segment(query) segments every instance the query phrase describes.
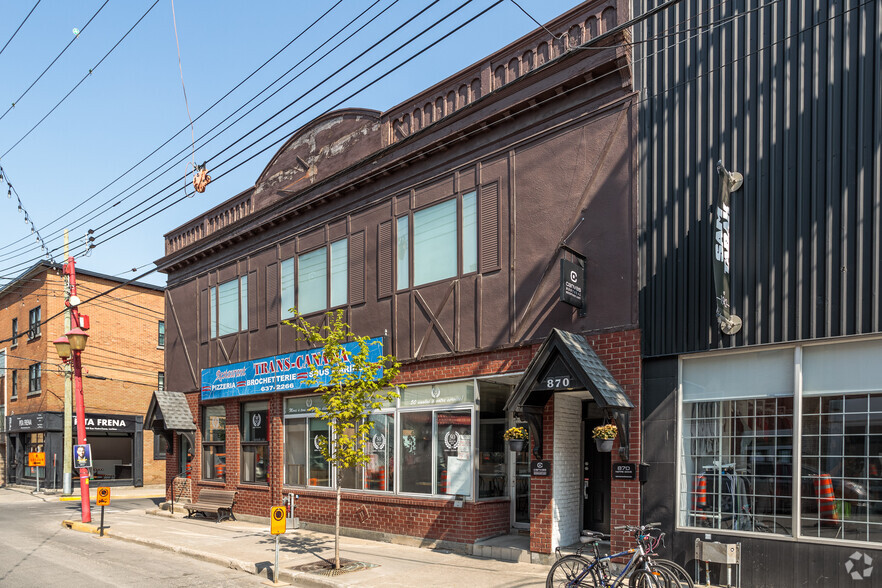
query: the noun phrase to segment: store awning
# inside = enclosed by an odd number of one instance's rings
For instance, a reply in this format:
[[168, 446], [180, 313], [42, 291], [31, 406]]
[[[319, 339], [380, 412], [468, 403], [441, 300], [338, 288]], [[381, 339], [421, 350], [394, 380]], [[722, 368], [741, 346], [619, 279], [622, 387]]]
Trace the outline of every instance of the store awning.
[[155, 433], [163, 435], [169, 443], [169, 447], [173, 447], [173, 440], [175, 432], [183, 434], [191, 440], [191, 444], [195, 443], [195, 437], [193, 433], [197, 429], [184, 392], [162, 391], [156, 390], [152, 397], [145, 418], [145, 428], [151, 429]]
[[591, 398], [621, 427], [620, 443], [626, 455], [629, 429], [628, 413], [635, 408], [627, 395], [583, 336], [552, 328], [551, 333], [542, 344], [529, 364], [525, 373], [507, 402], [505, 408], [523, 416], [539, 436], [540, 443], [534, 442], [534, 455], [541, 456], [541, 412], [551, 395], [558, 392], [589, 391]]

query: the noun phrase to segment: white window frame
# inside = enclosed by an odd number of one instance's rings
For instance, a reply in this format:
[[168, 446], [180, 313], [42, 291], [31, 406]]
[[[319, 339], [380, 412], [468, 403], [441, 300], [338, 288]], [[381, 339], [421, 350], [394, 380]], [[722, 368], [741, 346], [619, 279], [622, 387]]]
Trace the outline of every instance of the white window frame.
[[[243, 275], [209, 287], [210, 339], [215, 339], [229, 336], [248, 330], [248, 275]], [[220, 333], [220, 322], [219, 293], [220, 287], [233, 283], [237, 281], [238, 302], [238, 306], [236, 318], [238, 322], [238, 328], [232, 331]]]
[[[393, 256], [396, 268], [394, 272], [395, 292], [424, 286], [479, 272], [480, 257], [480, 227], [478, 221], [478, 188], [476, 187], [459, 193], [452, 197], [409, 211], [405, 214], [395, 217], [395, 250]], [[453, 275], [426, 282], [416, 283], [414, 269], [418, 262], [415, 257], [414, 215], [451, 202], [455, 201], [456, 253], [456, 269]], [[474, 234], [467, 239], [465, 233], [465, 198], [471, 199], [474, 210]], [[467, 271], [465, 267], [466, 253], [465, 249], [467, 244], [473, 245], [474, 251], [469, 252], [468, 259], [474, 259], [475, 268]], [[400, 247], [407, 247], [406, 255], [401, 255]], [[399, 234], [404, 229], [408, 234]], [[402, 261], [407, 267], [401, 267]], [[403, 279], [407, 282], [402, 284]]]
[[[349, 247], [349, 237], [347, 236], [324, 244], [319, 247], [297, 253], [280, 261], [279, 266], [279, 291], [282, 320], [290, 318], [294, 315], [288, 311], [292, 308], [296, 308], [302, 314], [311, 314], [325, 312], [331, 309], [342, 308], [349, 304], [349, 285], [351, 261]], [[324, 269], [325, 293], [325, 300], [323, 308], [311, 309], [304, 313], [301, 310], [300, 290], [299, 283], [301, 258], [306, 255], [314, 254], [319, 251], [324, 251], [325, 264]], [[338, 286], [341, 290], [336, 289], [333, 277], [334, 251], [340, 246], [345, 257], [345, 275]]]

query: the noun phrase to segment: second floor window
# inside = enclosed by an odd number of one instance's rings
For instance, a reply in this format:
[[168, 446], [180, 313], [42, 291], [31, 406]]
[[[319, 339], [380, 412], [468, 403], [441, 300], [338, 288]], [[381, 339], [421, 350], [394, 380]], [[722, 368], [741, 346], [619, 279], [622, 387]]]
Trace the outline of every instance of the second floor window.
[[18, 319], [13, 317], [12, 322], [12, 326], [11, 347], [17, 347], [18, 331]]
[[248, 279], [246, 275], [242, 277], [220, 284], [216, 287], [211, 287], [209, 293], [210, 333], [211, 338], [223, 336], [248, 329]]
[[157, 342], [158, 347], [164, 347], [165, 343], [165, 325], [164, 321], [158, 321], [158, 344]]
[[165, 376], [164, 372], [158, 372], [157, 389], [157, 390], [161, 391], [165, 390], [165, 383], [164, 385]]
[[295, 307], [300, 314], [306, 314], [344, 305], [348, 302], [348, 239], [341, 239], [327, 246], [281, 261], [281, 300], [283, 317], [291, 316], [290, 310]]
[[17, 384], [18, 380], [17, 375], [17, 370], [11, 370], [11, 398], [14, 399], [18, 397]]
[[410, 286], [418, 286], [465, 274], [476, 272], [478, 268], [477, 193], [472, 191], [465, 194], [459, 199], [451, 199], [414, 212], [411, 217], [404, 216], [397, 219], [396, 252], [397, 267], [396, 278], [397, 289], [404, 289]]
[[29, 311], [29, 322], [28, 339], [31, 340], [41, 335], [40, 327], [41, 319], [41, 307], [37, 307]]
[[28, 394], [41, 392], [41, 363], [36, 363], [29, 366], [29, 383]]

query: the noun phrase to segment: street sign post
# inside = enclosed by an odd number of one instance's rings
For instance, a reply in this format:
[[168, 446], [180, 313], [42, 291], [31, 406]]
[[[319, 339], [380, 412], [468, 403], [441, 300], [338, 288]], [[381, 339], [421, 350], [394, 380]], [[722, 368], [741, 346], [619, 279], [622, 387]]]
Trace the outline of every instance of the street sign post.
[[285, 533], [286, 529], [286, 508], [283, 506], [276, 506], [271, 508], [271, 534], [275, 535], [275, 561], [273, 577], [274, 584], [278, 584], [279, 552], [279, 547], [280, 535]]
[[96, 504], [101, 507], [100, 523], [99, 528], [99, 535], [103, 538], [104, 522], [104, 507], [110, 505], [110, 487], [100, 487], [97, 489]]
[[40, 482], [39, 467], [45, 467], [45, 452], [29, 452], [28, 457], [28, 463], [29, 467], [34, 467], [38, 468], [36, 471], [36, 491], [39, 492], [40, 490]]

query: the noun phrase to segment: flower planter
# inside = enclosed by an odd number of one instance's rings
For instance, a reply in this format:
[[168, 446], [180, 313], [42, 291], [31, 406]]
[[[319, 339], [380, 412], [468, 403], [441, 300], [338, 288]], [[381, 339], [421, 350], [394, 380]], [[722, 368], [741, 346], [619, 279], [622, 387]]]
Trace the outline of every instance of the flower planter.
[[523, 451], [525, 446], [526, 440], [522, 439], [511, 439], [507, 441], [509, 450], [515, 452], [519, 452]]
[[614, 439], [605, 439], [595, 438], [596, 447], [598, 452], [611, 452], [614, 444]]

